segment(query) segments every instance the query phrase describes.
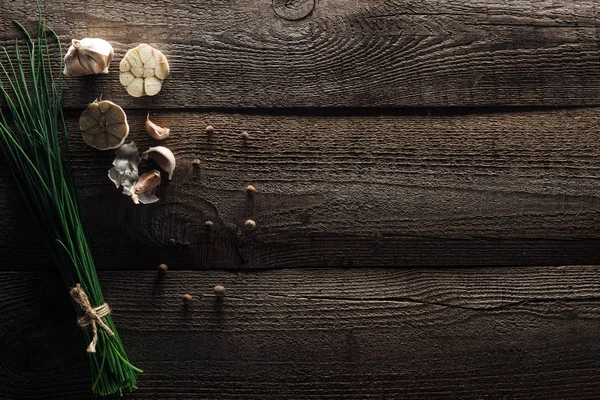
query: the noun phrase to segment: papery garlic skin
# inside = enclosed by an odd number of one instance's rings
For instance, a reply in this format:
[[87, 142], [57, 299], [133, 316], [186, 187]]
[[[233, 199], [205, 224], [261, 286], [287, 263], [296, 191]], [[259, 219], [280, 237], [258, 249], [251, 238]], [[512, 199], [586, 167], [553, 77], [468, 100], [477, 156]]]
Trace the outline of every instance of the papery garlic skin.
[[128, 194], [132, 190], [139, 178], [138, 171], [138, 165], [140, 160], [138, 148], [132, 140], [129, 144], [125, 144], [115, 151], [116, 156], [112, 164], [113, 166], [108, 172], [109, 179], [114, 183], [117, 188], [123, 187], [123, 193]]
[[150, 159], [156, 162], [161, 169], [168, 173], [169, 180], [171, 180], [174, 171], [176, 167], [176, 162], [174, 154], [167, 148], [163, 146], [150, 147], [146, 152], [143, 153], [143, 159]]
[[108, 74], [109, 70], [109, 65], [113, 58], [114, 52], [112, 45], [105, 40], [97, 38], [86, 38], [79, 40], [73, 39], [70, 47], [65, 57], [64, 62], [65, 65], [63, 73], [67, 76], [80, 76], [94, 74]]

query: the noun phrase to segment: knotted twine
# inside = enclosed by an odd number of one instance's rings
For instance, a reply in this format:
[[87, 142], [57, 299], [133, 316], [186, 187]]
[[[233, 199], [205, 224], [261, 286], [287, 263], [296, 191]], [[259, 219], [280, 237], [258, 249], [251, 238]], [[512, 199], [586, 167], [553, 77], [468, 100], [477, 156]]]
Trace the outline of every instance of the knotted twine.
[[97, 307], [93, 308], [86, 294], [78, 283], [75, 287], [70, 290], [70, 294], [73, 300], [78, 303], [84, 312], [84, 315], [78, 318], [77, 322], [79, 326], [83, 328], [90, 325], [92, 325], [93, 337], [87, 349], [87, 353], [95, 353], [98, 340], [98, 324], [109, 336], [114, 336], [113, 332], [102, 320], [102, 318], [110, 314], [111, 311], [108, 305], [105, 303]]

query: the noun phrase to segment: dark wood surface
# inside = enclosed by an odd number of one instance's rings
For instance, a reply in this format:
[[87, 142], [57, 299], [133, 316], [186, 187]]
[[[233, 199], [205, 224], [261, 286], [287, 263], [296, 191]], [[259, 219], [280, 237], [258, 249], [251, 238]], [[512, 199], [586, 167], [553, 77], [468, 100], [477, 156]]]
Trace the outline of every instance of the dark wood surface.
[[[318, 0], [310, 12], [311, 0], [175, 1], [148, 4], [132, 1], [51, 2], [43, 0], [48, 22], [67, 44], [71, 38], [102, 37], [116, 47], [110, 75], [68, 79], [66, 101], [75, 173], [103, 287], [130, 358], [145, 371], [131, 399], [598, 399], [600, 284], [600, 123], [599, 5], [594, 1], [372, 1]], [[83, 338], [67, 294], [31, 227], [6, 168], [0, 163], [0, 400], [89, 399], [91, 386]], [[131, 138], [143, 149], [156, 144], [144, 132], [143, 121], [148, 110], [155, 122], [173, 129], [165, 144], [173, 150], [179, 163], [173, 179], [159, 188], [160, 203], [135, 207], [106, 177], [114, 154], [86, 148], [79, 136], [77, 120], [84, 106], [100, 95], [125, 107], [131, 127]], [[173, 69], [158, 97], [131, 99], [118, 82], [118, 64], [127, 50], [144, 41], [164, 51]], [[10, 44], [16, 35], [11, 18], [33, 26], [36, 5], [27, 0], [0, 0], [0, 45]], [[227, 288], [226, 299], [216, 300], [211, 289], [219, 283]], [[155, 268], [163, 262], [170, 266], [166, 278], [159, 279]], [[180, 297], [189, 292], [196, 300], [185, 310]], [[247, 218], [255, 220], [258, 228], [250, 233], [242, 228]], [[249, 183], [258, 189], [253, 196], [244, 191]], [[208, 124], [216, 128], [212, 136], [203, 131]]]
[[[145, 373], [140, 375], [139, 390], [125, 397], [132, 399], [405, 399], [597, 399], [600, 387], [596, 378], [600, 362], [600, 306], [600, 267], [594, 266], [456, 269], [313, 269], [252, 272], [202, 271], [171, 271], [160, 281], [154, 271], [112, 271], [101, 274], [101, 281], [129, 355]], [[0, 336], [3, 342], [0, 364], [0, 398], [81, 400], [90, 386], [82, 333], [70, 317], [68, 297], [52, 273], [32, 272], [0, 273]], [[212, 295], [212, 286], [219, 284], [226, 286], [228, 295], [221, 301]], [[189, 308], [184, 308], [180, 295], [190, 293], [196, 297]]]
[[[600, 93], [597, 1], [541, 0], [498, 1], [382, 0], [361, 1], [339, 0], [318, 0], [311, 14], [300, 20], [291, 21], [279, 17], [274, 11], [271, 0], [198, 0], [172, 1], [156, 7], [133, 0], [79, 2], [65, 0], [59, 7], [54, 0], [45, 0], [48, 21], [68, 43], [72, 38], [103, 37], [115, 46], [114, 72], [127, 50], [145, 41], [165, 52], [173, 68], [160, 96], [140, 100], [130, 98], [122, 88], [116, 73], [98, 79], [90, 78], [69, 80], [68, 106], [78, 108], [100, 95], [130, 107], [142, 108], [237, 107], [400, 106], [599, 105]], [[31, 19], [33, 2], [28, 0], [3, 1], [0, 43], [5, 44], [17, 32], [7, 22], [11, 19]]]
[[[174, 130], [166, 143], [176, 154], [179, 164], [171, 181], [159, 190], [160, 203], [137, 207], [117, 190], [107, 176], [114, 152], [100, 152], [86, 146], [77, 133], [77, 112], [68, 128], [75, 133], [73, 156], [99, 269], [148, 269], [164, 261], [177, 268], [254, 268], [332, 266], [513, 265], [600, 264], [600, 202], [598, 197], [600, 120], [597, 108], [582, 109], [510, 111], [477, 110], [460, 112], [443, 111], [352, 115], [243, 114], [183, 112], [155, 113], [154, 120]], [[39, 247], [17, 197], [3, 196], [0, 220], [0, 270], [12, 270], [14, 261], [26, 269], [53, 267], [44, 262], [44, 249]], [[130, 112], [131, 137], [143, 150], [154, 144], [142, 127], [146, 112]], [[255, 220], [258, 228], [250, 233], [242, 228], [247, 218]], [[252, 197], [244, 190], [248, 183], [258, 190]], [[216, 128], [212, 136], [203, 131], [208, 123]], [[2, 181], [10, 192], [10, 179], [3, 173]], [[247, 131], [250, 138], [244, 142], [239, 133]], [[202, 162], [198, 168], [191, 163], [196, 156]], [[204, 226], [206, 219], [213, 222], [211, 229]]]

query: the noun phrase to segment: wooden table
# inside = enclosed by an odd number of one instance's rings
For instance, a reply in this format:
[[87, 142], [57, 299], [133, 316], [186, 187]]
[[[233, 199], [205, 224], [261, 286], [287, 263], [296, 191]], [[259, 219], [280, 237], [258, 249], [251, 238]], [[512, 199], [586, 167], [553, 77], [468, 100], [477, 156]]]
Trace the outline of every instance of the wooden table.
[[[48, 22], [67, 44], [71, 38], [98, 37], [111, 41], [116, 51], [110, 75], [67, 79], [66, 100], [76, 175], [103, 288], [129, 356], [146, 373], [139, 375], [139, 389], [126, 399], [596, 399], [600, 397], [600, 132], [600, 19], [597, 1], [299, 0], [187, 0], [144, 3], [132, 0], [76, 1], [43, 2]], [[0, 169], [0, 399], [89, 399], [90, 380], [83, 336], [77, 325], [67, 293], [28, 221], [6, 167]], [[83, 107], [100, 95], [126, 108], [133, 140], [143, 149], [155, 144], [143, 130], [148, 110], [156, 123], [173, 128], [167, 144], [176, 154], [178, 166], [172, 181], [160, 188], [158, 204], [135, 207], [106, 177], [114, 153], [96, 151], [83, 144], [76, 123]], [[133, 99], [118, 82], [118, 64], [125, 52], [143, 41], [165, 52], [173, 70], [157, 97]], [[33, 0], [0, 1], [0, 43], [7, 46], [17, 34], [9, 20], [35, 21]], [[212, 294], [214, 285], [224, 285], [228, 294], [221, 301]], [[165, 279], [156, 277], [159, 263], [170, 266]], [[196, 299], [186, 310], [180, 298], [187, 292]], [[257, 221], [255, 231], [243, 229], [248, 218]], [[254, 195], [246, 193], [248, 183], [257, 187]]]

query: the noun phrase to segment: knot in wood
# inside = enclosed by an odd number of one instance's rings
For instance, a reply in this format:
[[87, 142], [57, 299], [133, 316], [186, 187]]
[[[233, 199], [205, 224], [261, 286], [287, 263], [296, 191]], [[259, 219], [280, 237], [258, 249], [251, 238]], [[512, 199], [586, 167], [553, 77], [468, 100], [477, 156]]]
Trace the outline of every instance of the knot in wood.
[[287, 20], [299, 20], [306, 17], [311, 13], [314, 8], [315, 4], [315, 0], [272, 0], [272, 5], [275, 13], [280, 17]]

